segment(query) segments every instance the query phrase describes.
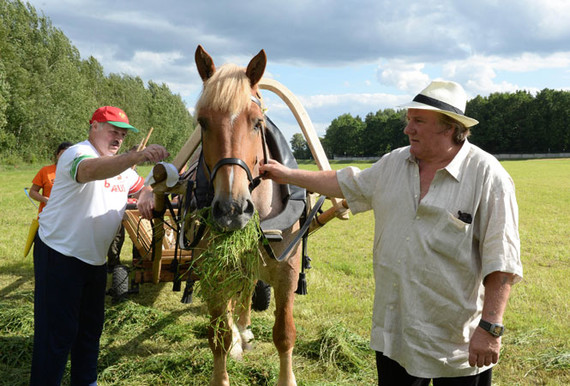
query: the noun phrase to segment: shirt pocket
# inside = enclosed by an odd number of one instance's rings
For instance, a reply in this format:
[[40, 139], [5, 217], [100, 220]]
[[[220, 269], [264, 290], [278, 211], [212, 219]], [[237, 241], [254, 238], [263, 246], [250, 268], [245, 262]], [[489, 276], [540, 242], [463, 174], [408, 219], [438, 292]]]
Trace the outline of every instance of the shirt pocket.
[[471, 254], [472, 224], [465, 223], [443, 208], [439, 219], [435, 224], [427, 240], [428, 247], [434, 252], [442, 257], [454, 259], [457, 263], [464, 259], [468, 259]]

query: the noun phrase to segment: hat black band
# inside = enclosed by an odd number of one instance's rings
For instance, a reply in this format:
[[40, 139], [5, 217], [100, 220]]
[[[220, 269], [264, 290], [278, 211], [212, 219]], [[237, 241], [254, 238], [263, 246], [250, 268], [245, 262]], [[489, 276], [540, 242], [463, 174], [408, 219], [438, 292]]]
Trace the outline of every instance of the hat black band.
[[418, 94], [412, 101], [421, 103], [444, 110], [452, 112], [460, 115], [464, 115], [463, 111], [447, 103], [441, 101], [434, 98], [429, 97], [422, 94]]

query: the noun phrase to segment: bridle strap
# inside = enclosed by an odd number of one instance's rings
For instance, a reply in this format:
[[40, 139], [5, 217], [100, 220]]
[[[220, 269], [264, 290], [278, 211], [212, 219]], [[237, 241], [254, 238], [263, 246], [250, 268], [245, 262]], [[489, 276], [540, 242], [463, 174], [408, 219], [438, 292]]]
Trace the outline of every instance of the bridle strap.
[[[242, 160], [238, 158], [223, 158], [216, 163], [213, 168], [210, 174], [210, 179], [209, 183], [211, 188], [213, 185], [213, 181], [220, 167], [227, 165], [236, 165], [244, 169], [250, 182], [249, 187], [250, 192], [254, 190], [260, 183], [262, 178], [262, 174], [254, 178], [253, 178], [250, 170], [246, 163]], [[262, 125], [261, 129], [262, 150], [263, 148], [264, 163], [267, 163], [269, 158], [268, 154], [267, 147], [265, 132], [265, 125]], [[261, 101], [257, 96], [251, 95], [250, 99], [256, 104], [263, 110]], [[207, 165], [205, 166], [209, 169]]]
[[[263, 163], [267, 163], [269, 159], [268, 153], [268, 149], [265, 132], [266, 127], [264, 123], [261, 128], [262, 147], [264, 159]], [[255, 95], [257, 96], [251, 95], [250, 98], [254, 103], [258, 105], [264, 115], [264, 110], [260, 94], [258, 93]], [[260, 184], [262, 178], [265, 173], [263, 173], [252, 180], [250, 184], [250, 191], [251, 191]]]
[[253, 178], [251, 172], [248, 167], [246, 163], [242, 160], [238, 158], [223, 158], [215, 164], [210, 175], [210, 184], [212, 184], [216, 174], [218, 172], [219, 168], [225, 165], [235, 165], [239, 166], [245, 170], [249, 181], [252, 182]]

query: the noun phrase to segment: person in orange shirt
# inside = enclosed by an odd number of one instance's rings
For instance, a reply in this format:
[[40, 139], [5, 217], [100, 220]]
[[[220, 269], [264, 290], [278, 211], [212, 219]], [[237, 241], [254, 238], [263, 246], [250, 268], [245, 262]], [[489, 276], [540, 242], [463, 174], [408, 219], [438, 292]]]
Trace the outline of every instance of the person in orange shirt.
[[47, 204], [53, 185], [53, 180], [55, 180], [55, 169], [60, 156], [67, 148], [73, 145], [71, 142], [61, 142], [55, 152], [55, 162], [52, 164], [41, 168], [32, 181], [32, 186], [30, 189], [30, 197], [40, 202], [40, 206], [38, 210], [38, 215]]
[[41, 212], [47, 203], [49, 198], [55, 177], [57, 163], [62, 153], [68, 148], [73, 145], [71, 142], [62, 142], [58, 147], [55, 153], [55, 163], [41, 168], [32, 181], [32, 185], [29, 192], [30, 197], [40, 202], [38, 214]]

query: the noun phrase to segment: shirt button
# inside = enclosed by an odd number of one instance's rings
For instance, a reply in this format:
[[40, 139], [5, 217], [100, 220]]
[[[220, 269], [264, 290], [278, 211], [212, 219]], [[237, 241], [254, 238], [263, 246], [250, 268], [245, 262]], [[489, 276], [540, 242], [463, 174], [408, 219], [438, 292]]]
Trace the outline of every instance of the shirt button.
[[410, 239], [410, 237], [406, 237], [406, 241], [409, 241]]

